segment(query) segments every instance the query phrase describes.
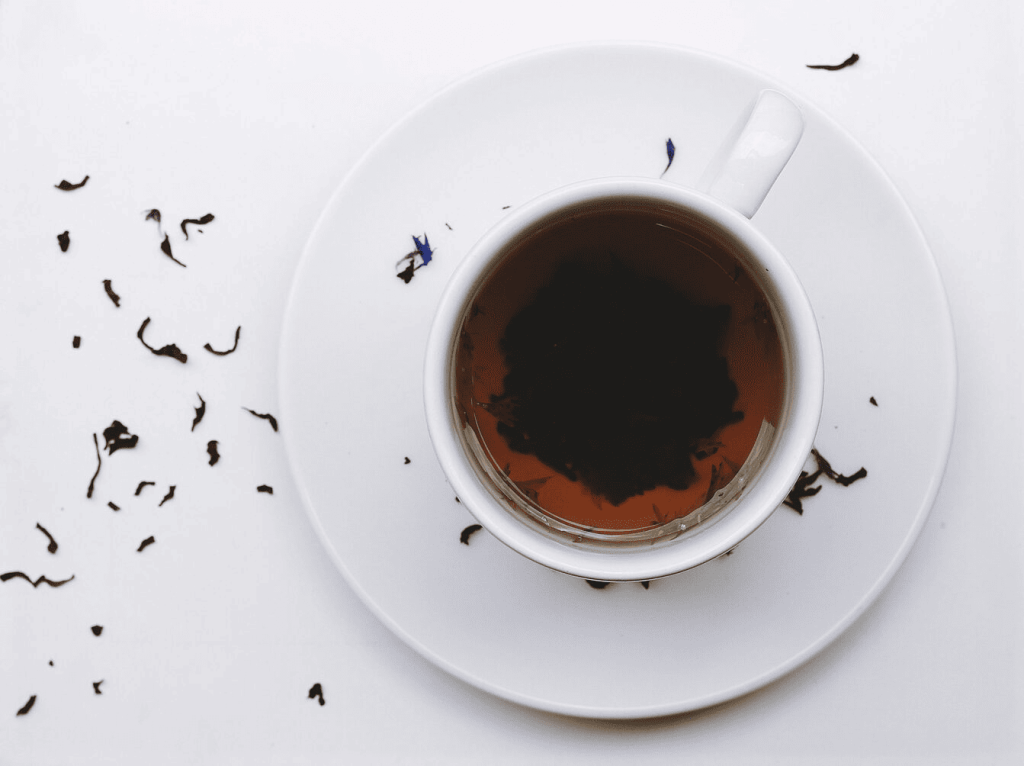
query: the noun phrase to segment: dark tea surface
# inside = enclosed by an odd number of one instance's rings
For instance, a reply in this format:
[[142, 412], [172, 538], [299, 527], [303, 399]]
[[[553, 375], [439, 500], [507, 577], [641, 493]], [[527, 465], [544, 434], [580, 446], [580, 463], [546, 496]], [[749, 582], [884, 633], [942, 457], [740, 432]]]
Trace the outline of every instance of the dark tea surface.
[[478, 291], [464, 321], [456, 354], [456, 397], [465, 425], [472, 428], [488, 459], [519, 496], [553, 516], [578, 527], [617, 532], [645, 530], [686, 515], [703, 505], [738, 473], [765, 423], [776, 424], [783, 400], [783, 369], [778, 337], [763, 295], [722, 237], [704, 225], [636, 206], [632, 208], [585, 212], [541, 228], [516, 245]]

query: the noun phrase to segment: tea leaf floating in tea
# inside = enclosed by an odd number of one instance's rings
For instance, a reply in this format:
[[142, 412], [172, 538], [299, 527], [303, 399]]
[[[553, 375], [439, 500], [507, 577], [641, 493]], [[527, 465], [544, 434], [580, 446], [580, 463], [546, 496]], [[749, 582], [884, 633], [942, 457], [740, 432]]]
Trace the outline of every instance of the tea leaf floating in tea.
[[[702, 306], [660, 281], [633, 271], [612, 256], [583, 262], [568, 261], [558, 268], [550, 282], [538, 290], [533, 300], [509, 321], [500, 344], [509, 368], [501, 395], [493, 395], [487, 409], [498, 418], [497, 430], [513, 451], [536, 456], [542, 463], [616, 506], [646, 491], [663, 486], [684, 490], [697, 478], [692, 461], [695, 452], [705, 447], [724, 426], [741, 421], [744, 414], [733, 409], [739, 393], [718, 346], [730, 314], [729, 306]], [[535, 490], [539, 479], [523, 482]]]
[[859, 61], [860, 56], [856, 53], [852, 53], [852, 55], [840, 64], [834, 65], [806, 65], [807, 68], [834, 71], [840, 70], [853, 65]]

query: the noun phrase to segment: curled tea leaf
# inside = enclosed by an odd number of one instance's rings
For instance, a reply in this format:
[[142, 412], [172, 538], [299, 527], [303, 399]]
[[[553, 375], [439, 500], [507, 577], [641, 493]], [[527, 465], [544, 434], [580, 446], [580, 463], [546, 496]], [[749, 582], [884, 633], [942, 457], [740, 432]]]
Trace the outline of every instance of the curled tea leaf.
[[225, 356], [235, 352], [237, 350], [240, 334], [241, 327], [239, 325], [236, 329], [234, 339], [234, 344], [232, 348], [225, 351], [218, 351], [212, 348], [211, 344], [207, 343], [203, 347], [211, 353], [221, 356]]
[[201, 225], [207, 224], [213, 221], [215, 217], [212, 213], [209, 213], [198, 219], [184, 219], [180, 225], [187, 241], [188, 238], [188, 232], [186, 228], [188, 224]]
[[36, 527], [39, 530], [48, 538], [49, 542], [47, 549], [49, 553], [54, 554], [57, 552], [59, 545], [47, 529], [37, 522]]
[[469, 545], [470, 538], [473, 534], [482, 529], [481, 524], [472, 524], [463, 529], [460, 535], [460, 541], [462, 544]]
[[276, 433], [278, 430], [278, 423], [275, 417], [268, 413], [262, 414], [258, 413], [251, 409], [242, 407], [247, 411], [258, 418], [267, 420]]
[[168, 356], [175, 359], [183, 364], [187, 362], [187, 354], [183, 353], [175, 344], [168, 344], [159, 349], [156, 349], [146, 343], [143, 336], [146, 328], [151, 320], [148, 316], [143, 322], [137, 332], [137, 336], [144, 346], [155, 355], [160, 356]]
[[107, 279], [103, 281], [104, 288], [107, 295], [117, 308], [119, 306], [120, 295], [119, 297], [112, 289], [112, 280]]

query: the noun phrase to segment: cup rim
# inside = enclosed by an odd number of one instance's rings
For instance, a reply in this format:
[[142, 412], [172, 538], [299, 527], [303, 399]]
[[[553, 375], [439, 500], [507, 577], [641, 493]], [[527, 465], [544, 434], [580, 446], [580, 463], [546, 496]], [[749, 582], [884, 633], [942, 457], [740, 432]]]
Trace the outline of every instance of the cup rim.
[[[631, 581], [655, 579], [689, 569], [725, 554], [765, 522], [790, 492], [811, 452], [821, 413], [824, 373], [820, 338], [813, 310], [794, 270], [780, 253], [746, 217], [705, 193], [657, 179], [616, 177], [577, 182], [548, 192], [518, 207], [490, 228], [471, 248], [452, 275], [440, 299], [428, 336], [424, 366], [424, 402], [429, 436], [441, 466], [458, 497], [480, 524], [511, 549], [549, 568], [587, 579], [601, 581]], [[789, 330], [793, 373], [789, 382], [790, 403], [773, 449], [773, 456], [736, 506], [679, 540], [662, 545], [611, 552], [572, 547], [530, 528], [501, 507], [483, 486], [463, 448], [450, 402], [450, 365], [461, 322], [472, 295], [517, 233], [525, 231], [561, 209], [618, 198], [633, 198], [678, 205], [694, 211], [725, 229], [753, 254], [765, 270], [764, 278], [775, 291], [780, 314]]]

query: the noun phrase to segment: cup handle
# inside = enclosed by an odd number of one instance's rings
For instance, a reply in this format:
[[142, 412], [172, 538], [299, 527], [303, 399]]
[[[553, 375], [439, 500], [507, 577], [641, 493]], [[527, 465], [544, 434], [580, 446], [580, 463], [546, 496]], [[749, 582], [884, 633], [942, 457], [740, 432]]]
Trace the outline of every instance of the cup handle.
[[727, 140], [714, 161], [710, 164], [697, 187], [749, 218], [755, 214], [793, 153], [803, 133], [804, 123], [800, 110], [789, 98], [775, 90], [763, 90], [745, 121], [738, 122], [731, 140]]

